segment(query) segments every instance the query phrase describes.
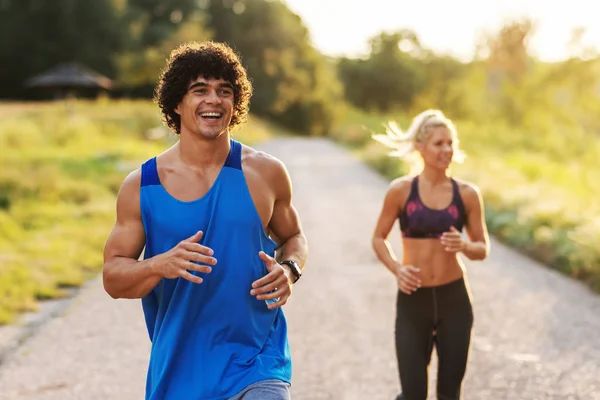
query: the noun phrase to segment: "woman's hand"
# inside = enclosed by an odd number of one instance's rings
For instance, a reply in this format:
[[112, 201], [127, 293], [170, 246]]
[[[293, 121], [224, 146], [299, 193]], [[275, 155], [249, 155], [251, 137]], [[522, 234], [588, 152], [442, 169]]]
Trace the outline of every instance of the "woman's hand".
[[444, 247], [445, 251], [454, 253], [461, 252], [465, 250], [467, 246], [467, 242], [463, 238], [460, 232], [453, 226], [451, 226], [449, 231], [443, 233], [440, 239], [441, 242]]
[[397, 265], [396, 270], [396, 275], [399, 289], [405, 294], [409, 295], [418, 289], [421, 285], [421, 281], [418, 275], [421, 270], [410, 265]]

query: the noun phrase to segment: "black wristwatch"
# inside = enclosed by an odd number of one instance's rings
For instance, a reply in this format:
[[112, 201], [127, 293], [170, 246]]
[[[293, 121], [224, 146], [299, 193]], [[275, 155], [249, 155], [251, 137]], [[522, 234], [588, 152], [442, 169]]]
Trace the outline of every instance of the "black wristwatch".
[[289, 266], [290, 269], [295, 278], [294, 282], [292, 283], [296, 283], [299, 280], [302, 275], [302, 272], [300, 267], [297, 262], [296, 262], [292, 260], [285, 260], [280, 262], [280, 264]]

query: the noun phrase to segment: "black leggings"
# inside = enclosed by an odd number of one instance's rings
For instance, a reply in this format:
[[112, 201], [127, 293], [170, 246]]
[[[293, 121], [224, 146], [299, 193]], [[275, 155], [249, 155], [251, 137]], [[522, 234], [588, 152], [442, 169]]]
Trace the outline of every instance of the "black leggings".
[[469, 351], [473, 317], [470, 295], [464, 279], [462, 278], [456, 281], [436, 287], [421, 288], [410, 295], [398, 291], [395, 337], [398, 365], [402, 394], [397, 398], [404, 400], [426, 400], [428, 393], [428, 370], [433, 346], [435, 345], [438, 357], [437, 396], [439, 400], [460, 400], [461, 386], [465, 373]]

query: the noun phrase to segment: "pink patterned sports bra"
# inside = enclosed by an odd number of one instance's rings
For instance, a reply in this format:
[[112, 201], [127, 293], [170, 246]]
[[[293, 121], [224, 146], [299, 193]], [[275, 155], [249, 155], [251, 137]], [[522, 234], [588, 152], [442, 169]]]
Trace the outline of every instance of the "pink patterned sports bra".
[[402, 236], [408, 238], [439, 238], [445, 232], [449, 231], [452, 225], [460, 232], [464, 227], [466, 220], [465, 206], [460, 195], [457, 182], [451, 178], [453, 189], [452, 201], [448, 207], [439, 210], [430, 208], [424, 205], [420, 197], [418, 187], [418, 175], [412, 181], [409, 196], [399, 216], [399, 219]]

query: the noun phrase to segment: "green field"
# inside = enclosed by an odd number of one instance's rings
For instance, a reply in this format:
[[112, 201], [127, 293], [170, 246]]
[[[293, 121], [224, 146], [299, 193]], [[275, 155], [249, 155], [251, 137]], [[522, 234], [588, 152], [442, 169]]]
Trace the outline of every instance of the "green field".
[[[473, 182], [481, 188], [484, 198], [489, 229], [494, 236], [551, 267], [585, 282], [595, 291], [600, 292], [600, 206], [598, 199], [600, 194], [600, 136], [578, 129], [543, 129], [535, 132], [512, 130], [499, 122], [477, 124], [467, 121], [455, 121], [461, 146], [468, 156], [464, 164], [451, 167], [453, 174]], [[346, 122], [333, 132], [333, 137], [353, 149], [367, 162], [386, 177], [392, 179], [408, 172], [408, 167], [399, 160], [387, 156], [387, 149], [370, 138], [370, 131], [383, 132], [382, 124], [386, 121], [385, 117], [352, 111], [345, 118]], [[411, 121], [402, 115], [387, 116], [396, 120], [405, 129]]]
[[[11, 322], [19, 312], [37, 309], [37, 300], [60, 297], [66, 294], [65, 288], [77, 286], [100, 271], [102, 263], [102, 248], [114, 221], [115, 196], [124, 177], [142, 162], [160, 152], [177, 139], [162, 127], [158, 108], [150, 102], [117, 101], [77, 102], [72, 103], [24, 104], [0, 104], [0, 324]], [[247, 143], [268, 138], [272, 129], [260, 121], [252, 119], [245, 127], [234, 132], [234, 136]]]

